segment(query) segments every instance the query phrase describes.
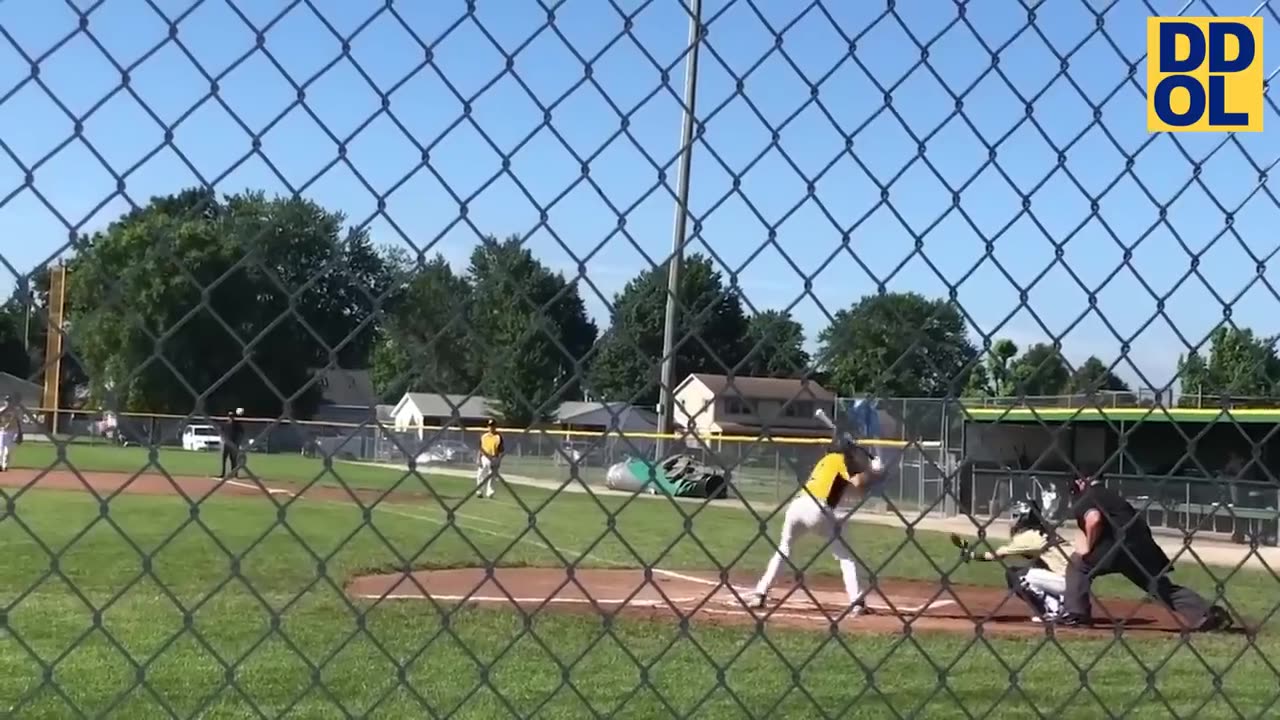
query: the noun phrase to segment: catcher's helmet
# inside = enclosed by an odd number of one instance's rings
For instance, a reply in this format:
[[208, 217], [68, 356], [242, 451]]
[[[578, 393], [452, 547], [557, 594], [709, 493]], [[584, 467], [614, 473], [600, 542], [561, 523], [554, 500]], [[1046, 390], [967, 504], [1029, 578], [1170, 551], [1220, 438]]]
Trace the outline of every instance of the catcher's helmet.
[[1011, 511], [1013, 522], [1010, 531], [1011, 535], [1028, 530], [1033, 530], [1048, 534], [1048, 531], [1038, 504], [1033, 500], [1021, 500], [1013, 504]]

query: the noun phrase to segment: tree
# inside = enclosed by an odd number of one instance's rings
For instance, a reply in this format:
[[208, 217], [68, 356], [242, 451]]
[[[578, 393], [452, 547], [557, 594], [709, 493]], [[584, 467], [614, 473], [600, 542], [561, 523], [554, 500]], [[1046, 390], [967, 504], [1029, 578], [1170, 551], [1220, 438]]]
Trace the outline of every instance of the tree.
[[388, 268], [363, 231], [343, 228], [344, 218], [302, 198], [269, 199], [257, 192], [229, 196], [220, 201], [211, 189], [195, 189], [152, 200], [88, 239], [69, 265], [68, 304], [75, 346], [92, 379], [92, 395], [124, 410], [185, 413], [195, 409], [214, 414], [239, 405], [250, 414], [308, 416], [320, 392], [309, 369], [319, 366], [363, 367], [375, 336], [374, 305], [389, 288]]
[[1018, 346], [1011, 339], [998, 339], [993, 343], [980, 364], [974, 365], [964, 394], [969, 397], [1007, 397], [1016, 394], [1011, 366], [1018, 353]]
[[1220, 326], [1210, 334], [1208, 361], [1194, 351], [1178, 359], [1178, 370], [1184, 396], [1217, 399], [1271, 397], [1275, 395], [1280, 378], [1280, 361], [1276, 352], [1277, 337], [1257, 337], [1251, 329]]
[[[11, 302], [0, 308], [0, 372], [5, 372], [24, 379], [28, 378], [32, 370], [32, 362], [25, 345], [23, 335], [26, 329], [24, 307]], [[29, 404], [33, 399], [24, 399]]]
[[1010, 395], [1041, 396], [1049, 396], [1060, 395], [1066, 392], [1070, 381], [1070, 371], [1060, 351], [1051, 344], [1038, 343], [1030, 346], [1023, 353], [1010, 367], [1014, 392]]
[[403, 279], [384, 305], [388, 318], [382, 325], [372, 353], [371, 372], [376, 391], [385, 402], [394, 402], [406, 392], [417, 390], [440, 393], [470, 393], [475, 388], [481, 374], [472, 362], [470, 328], [471, 287], [466, 278], [455, 274], [441, 254], [418, 266], [400, 257], [394, 260], [395, 274]]
[[761, 377], [803, 377], [810, 362], [809, 354], [803, 349], [804, 337], [803, 327], [786, 311], [768, 310], [753, 314], [748, 323], [748, 353], [743, 367], [739, 369], [740, 374]]
[[[613, 299], [613, 322], [595, 349], [590, 370], [590, 394], [597, 399], [655, 405], [660, 395], [660, 374], [667, 293], [667, 265], [663, 264], [646, 271], [634, 278]], [[675, 383], [679, 383], [689, 374], [699, 372], [721, 374], [736, 367], [747, 356], [749, 327], [737, 288], [725, 288], [723, 279], [710, 258], [694, 252], [683, 260], [675, 335], [677, 342], [674, 352]]]
[[864, 297], [848, 309], [839, 311], [819, 337], [822, 358], [833, 384], [846, 394], [869, 392], [883, 396], [914, 397], [941, 397], [956, 394], [967, 385], [976, 351], [967, 338], [964, 318], [953, 304], [943, 299], [929, 300], [915, 292], [878, 294]]
[[1118, 392], [1129, 392], [1130, 388], [1126, 382], [1111, 371], [1105, 363], [1096, 356], [1090, 356], [1078, 367], [1072, 375], [1069, 386], [1072, 393], [1087, 394], [1092, 394], [1105, 391]]
[[579, 397], [583, 363], [599, 335], [575, 286], [544, 266], [514, 236], [502, 241], [490, 237], [483, 240], [472, 253], [468, 276], [472, 291], [469, 353], [473, 368], [483, 368], [481, 383], [485, 396], [495, 401], [496, 409], [509, 423], [523, 424], [545, 419], [555, 412], [560, 401]]

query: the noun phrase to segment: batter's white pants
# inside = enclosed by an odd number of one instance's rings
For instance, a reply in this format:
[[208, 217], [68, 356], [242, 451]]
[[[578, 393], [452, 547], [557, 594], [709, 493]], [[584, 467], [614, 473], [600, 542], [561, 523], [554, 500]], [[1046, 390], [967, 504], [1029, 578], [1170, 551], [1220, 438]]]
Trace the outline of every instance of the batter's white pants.
[[1066, 591], [1066, 583], [1065, 576], [1056, 574], [1048, 570], [1039, 567], [1027, 570], [1022, 581], [1027, 588], [1038, 595], [1044, 603], [1046, 611], [1057, 614], [1061, 610], [1062, 600]]
[[493, 484], [493, 480], [498, 470], [499, 462], [487, 456], [482, 456], [476, 474], [476, 483], [477, 491], [484, 497], [488, 498], [494, 496]]
[[18, 434], [14, 431], [0, 431], [0, 470], [7, 470], [9, 466], [11, 449], [15, 442]]
[[844, 526], [850, 514], [847, 510], [840, 514], [823, 505], [806, 492], [795, 497], [786, 510], [777, 551], [771, 558], [755, 589], [760, 596], [767, 595], [784, 561], [789, 558], [794, 540], [806, 534], [815, 534], [824, 540], [831, 540], [829, 548], [838, 562], [846, 592], [852, 605], [863, 600], [857, 575], [857, 566], [843, 536]]

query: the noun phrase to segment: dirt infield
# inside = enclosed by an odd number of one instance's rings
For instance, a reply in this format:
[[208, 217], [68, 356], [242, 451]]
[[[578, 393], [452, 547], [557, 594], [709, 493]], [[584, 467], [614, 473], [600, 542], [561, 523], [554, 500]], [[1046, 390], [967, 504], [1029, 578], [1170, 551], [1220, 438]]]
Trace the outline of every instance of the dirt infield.
[[[753, 578], [731, 577], [732, 591], [716, 573], [654, 570], [638, 570], [538, 568], [496, 568], [490, 578], [483, 568], [466, 568], [359, 577], [347, 586], [348, 594], [363, 600], [426, 600], [425, 593], [439, 603], [503, 607], [519, 606], [520, 610], [624, 615], [654, 619], [679, 617], [725, 625], [754, 625], [759, 622], [793, 628], [829, 631], [834, 620], [843, 631], [896, 633], [924, 631], [1013, 635], [1044, 634], [1047, 626], [1031, 623], [1026, 606], [999, 588], [953, 585], [945, 590], [935, 584], [883, 578], [867, 600], [871, 612], [856, 618], [842, 617], [847, 602], [837, 580], [830, 578], [809, 578], [800, 585], [779, 583], [768, 608], [757, 610], [742, 605]], [[1181, 632], [1176, 619], [1160, 605], [1108, 599], [1095, 605], [1095, 627], [1088, 629], [1053, 629], [1060, 633], [1113, 635], [1117, 629], [1132, 633], [1168, 634]], [[1122, 625], [1104, 620], [1105, 614], [1123, 621]]]
[[106, 497], [124, 493], [150, 495], [182, 495], [193, 502], [200, 502], [211, 496], [276, 496], [282, 504], [294, 497], [345, 501], [350, 502], [354, 496], [367, 503], [380, 499], [422, 499], [417, 495], [399, 492], [386, 494], [368, 490], [347, 490], [340, 487], [315, 485], [298, 494], [298, 488], [289, 484], [270, 481], [272, 487], [267, 487], [248, 477], [224, 481], [215, 478], [172, 475], [166, 475], [156, 472], [141, 474], [104, 472], [40, 471], [28, 469], [13, 469], [0, 473], [0, 487], [25, 491], [33, 489], [90, 492]]

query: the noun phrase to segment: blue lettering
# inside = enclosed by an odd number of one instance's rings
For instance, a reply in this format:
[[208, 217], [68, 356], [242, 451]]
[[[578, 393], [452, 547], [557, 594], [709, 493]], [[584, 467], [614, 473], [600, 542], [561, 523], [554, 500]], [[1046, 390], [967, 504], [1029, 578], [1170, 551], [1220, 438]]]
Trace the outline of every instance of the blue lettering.
[[[1202, 117], [1206, 107], [1205, 89], [1192, 77], [1184, 75], [1175, 75], [1161, 79], [1154, 91], [1154, 108], [1157, 115], [1163, 123], [1175, 127], [1186, 127], [1194, 124]], [[1184, 113], [1179, 114], [1174, 112], [1170, 101], [1172, 93], [1175, 88], [1183, 88], [1188, 92], [1190, 99], [1188, 107]], [[1219, 93], [1221, 93], [1221, 83], [1219, 83]], [[1218, 76], [1217, 80], [1221, 81], [1224, 79]]]
[[1223, 126], [1227, 125], [1242, 126], [1249, 125], [1249, 113], [1234, 112], [1230, 113], [1225, 110], [1225, 77], [1221, 75], [1210, 75], [1209, 80], [1209, 123], [1214, 126]]
[[[1189, 73], [1200, 67], [1205, 60], [1206, 50], [1205, 38], [1196, 25], [1188, 22], [1175, 21], [1159, 24], [1159, 49], [1160, 55], [1159, 72], [1164, 73]], [[1177, 40], [1179, 36], [1186, 37], [1189, 42], [1189, 52], [1186, 60], [1178, 60], [1177, 55]]]
[[[1239, 23], [1229, 23], [1225, 22], [1209, 25], [1209, 73], [1232, 73], [1244, 71], [1252, 64], [1256, 52], [1255, 41], [1247, 26]], [[1233, 60], [1228, 60], [1225, 56], [1226, 44], [1224, 39], [1228, 36], [1233, 36], [1237, 39], [1239, 48], [1238, 56]], [[1162, 61], [1164, 51], [1162, 46]]]

